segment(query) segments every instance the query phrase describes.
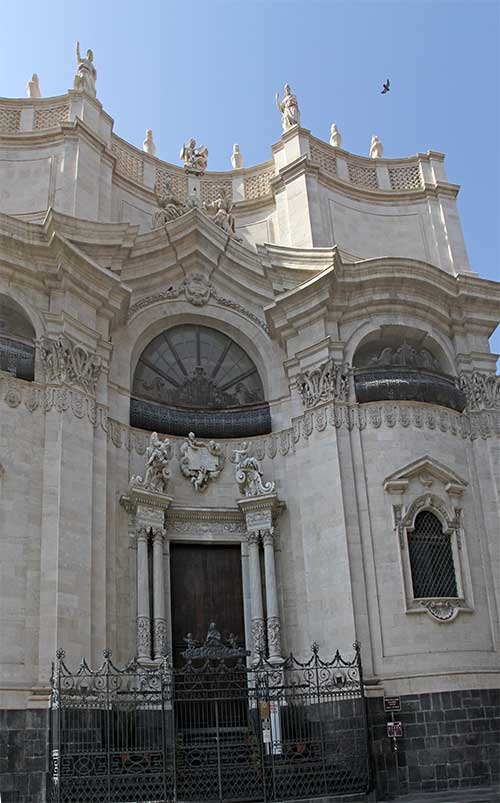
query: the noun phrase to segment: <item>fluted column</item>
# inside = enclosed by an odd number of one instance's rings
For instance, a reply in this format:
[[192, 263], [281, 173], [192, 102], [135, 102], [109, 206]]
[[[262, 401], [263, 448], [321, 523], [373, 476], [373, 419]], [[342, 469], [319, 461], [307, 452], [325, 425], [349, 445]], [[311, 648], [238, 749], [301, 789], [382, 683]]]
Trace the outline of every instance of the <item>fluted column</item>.
[[154, 649], [154, 659], [160, 659], [165, 655], [167, 650], [167, 630], [165, 608], [165, 591], [163, 557], [163, 547], [165, 532], [162, 528], [153, 530], [153, 623]]
[[266, 589], [267, 625], [267, 639], [270, 659], [281, 657], [281, 632], [276, 577], [274, 546], [274, 527], [262, 531], [262, 538], [264, 549], [264, 558]]
[[258, 532], [249, 532], [248, 536], [251, 604], [251, 616], [252, 620], [251, 625], [253, 648], [256, 655], [265, 653], [265, 630], [263, 610], [262, 591], [262, 585], [260, 568], [259, 545], [260, 538]]
[[148, 549], [149, 531], [147, 527], [142, 526], [138, 529], [137, 536], [137, 653], [139, 659], [151, 660], [151, 636], [150, 603], [149, 575], [148, 564]]

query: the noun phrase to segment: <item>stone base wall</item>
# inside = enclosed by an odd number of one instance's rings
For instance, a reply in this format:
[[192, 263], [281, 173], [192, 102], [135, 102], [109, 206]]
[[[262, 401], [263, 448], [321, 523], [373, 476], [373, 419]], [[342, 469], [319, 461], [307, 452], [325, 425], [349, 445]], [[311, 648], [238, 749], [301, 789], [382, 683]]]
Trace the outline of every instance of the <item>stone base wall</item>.
[[37, 709], [35, 710], [0, 710], [0, 796], [2, 803], [41, 803], [45, 798], [45, 789], [48, 749], [48, 710]]
[[384, 712], [382, 698], [372, 698], [368, 700], [373, 756], [374, 777], [377, 788], [377, 797], [392, 796], [413, 791], [436, 791], [458, 789], [497, 783], [500, 777], [500, 690], [482, 689], [401, 696], [401, 711], [393, 716], [403, 723], [403, 737], [398, 740], [398, 753], [393, 753], [391, 740], [387, 737], [386, 724], [392, 716]]

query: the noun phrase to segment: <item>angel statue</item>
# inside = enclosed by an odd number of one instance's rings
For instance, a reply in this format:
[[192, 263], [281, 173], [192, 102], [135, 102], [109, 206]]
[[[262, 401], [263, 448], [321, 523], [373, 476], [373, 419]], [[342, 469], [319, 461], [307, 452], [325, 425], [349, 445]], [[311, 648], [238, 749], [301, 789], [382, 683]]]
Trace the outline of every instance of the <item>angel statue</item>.
[[97, 72], [93, 62], [93, 51], [88, 49], [85, 58], [82, 58], [80, 52], [80, 44], [77, 40], [76, 47], [77, 73], [74, 79], [74, 89], [85, 92], [96, 98], [96, 84]]
[[160, 227], [184, 214], [188, 209], [187, 205], [176, 196], [172, 189], [171, 179], [167, 177], [165, 181], [165, 187], [162, 193], [157, 183], [155, 186], [155, 193], [158, 209], [153, 213], [152, 222], [152, 228], [155, 229]]
[[207, 167], [208, 157], [208, 149], [204, 146], [196, 147], [196, 140], [192, 137], [187, 143], [182, 146], [180, 154], [180, 158], [184, 163], [184, 167], [187, 172], [191, 172], [201, 176], [205, 171]]
[[279, 98], [279, 92], [276, 93], [276, 103], [278, 110], [282, 116], [282, 127], [284, 132], [296, 125], [300, 125], [300, 113], [297, 98], [291, 91], [290, 85], [287, 83], [285, 86], [285, 94], [281, 102]]
[[275, 482], [263, 482], [263, 474], [261, 466], [257, 458], [249, 456], [249, 446], [248, 442], [244, 442], [239, 449], [233, 451], [232, 462], [236, 464], [235, 478], [240, 490], [245, 497], [273, 493], [275, 489]]
[[171, 454], [171, 445], [168, 439], [161, 441], [156, 432], [153, 432], [150, 438], [150, 443], [146, 451], [146, 469], [144, 479], [138, 475], [131, 478], [130, 486], [136, 486], [154, 493], [165, 493], [170, 477], [170, 473], [169, 462]]

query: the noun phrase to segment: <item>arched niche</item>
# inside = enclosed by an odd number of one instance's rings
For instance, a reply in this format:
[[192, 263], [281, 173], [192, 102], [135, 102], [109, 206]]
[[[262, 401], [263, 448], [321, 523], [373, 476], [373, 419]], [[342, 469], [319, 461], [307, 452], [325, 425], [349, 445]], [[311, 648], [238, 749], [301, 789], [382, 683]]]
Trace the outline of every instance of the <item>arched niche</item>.
[[201, 437], [226, 438], [265, 434], [271, 430], [270, 413], [263, 384], [257, 367], [249, 354], [229, 335], [217, 328], [191, 320], [163, 329], [143, 349], [137, 361], [133, 375], [130, 414], [130, 425], [174, 435], [185, 435], [191, 430]]
[[0, 294], [0, 369], [18, 378], [30, 381], [34, 380], [35, 348], [35, 330], [29, 317], [19, 303], [5, 294]]
[[439, 343], [424, 331], [414, 327], [398, 325], [383, 325], [365, 335], [357, 345], [352, 358], [357, 402], [364, 402], [388, 400], [404, 400], [433, 403], [454, 409], [461, 412], [464, 408], [466, 402], [464, 394], [457, 386], [453, 373], [454, 369], [444, 350]]

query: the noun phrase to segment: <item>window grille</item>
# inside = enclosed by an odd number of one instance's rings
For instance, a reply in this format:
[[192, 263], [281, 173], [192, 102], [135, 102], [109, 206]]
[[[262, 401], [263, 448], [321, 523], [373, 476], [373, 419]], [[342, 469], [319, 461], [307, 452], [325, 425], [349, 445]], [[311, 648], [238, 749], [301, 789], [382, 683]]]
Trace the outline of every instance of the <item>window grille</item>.
[[449, 534], [444, 533], [440, 522], [436, 516], [429, 511], [423, 511], [416, 516], [414, 530], [408, 534], [408, 543], [414, 598], [442, 597], [457, 598], [457, 587], [451, 542]]

